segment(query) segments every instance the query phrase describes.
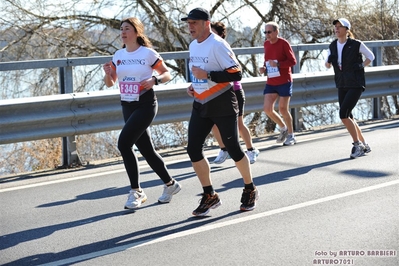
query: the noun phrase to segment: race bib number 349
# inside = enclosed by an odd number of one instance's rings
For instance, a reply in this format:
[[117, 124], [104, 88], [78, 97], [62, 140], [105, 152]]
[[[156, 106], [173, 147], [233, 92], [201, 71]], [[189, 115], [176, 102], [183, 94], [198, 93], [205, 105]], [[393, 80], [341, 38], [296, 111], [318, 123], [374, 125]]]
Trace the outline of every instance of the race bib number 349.
[[140, 90], [140, 86], [139, 79], [135, 77], [126, 77], [121, 81], [119, 82], [119, 86], [120, 90], [121, 100], [124, 101], [130, 102], [139, 100]]

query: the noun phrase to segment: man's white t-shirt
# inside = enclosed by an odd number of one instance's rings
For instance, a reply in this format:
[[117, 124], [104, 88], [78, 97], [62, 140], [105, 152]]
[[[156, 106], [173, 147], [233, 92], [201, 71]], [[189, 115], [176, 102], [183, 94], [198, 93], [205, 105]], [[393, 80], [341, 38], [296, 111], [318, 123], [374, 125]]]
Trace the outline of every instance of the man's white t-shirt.
[[[206, 91], [218, 84], [208, 79], [197, 79], [193, 76], [190, 69], [194, 66], [198, 67], [208, 72], [215, 71], [222, 71], [231, 67], [239, 65], [233, 52], [229, 45], [225, 41], [224, 39], [213, 33], [212, 32], [207, 39], [200, 43], [196, 40], [192, 41], [189, 48], [190, 52], [190, 58], [189, 65], [191, 78], [193, 87], [196, 93], [201, 94]], [[230, 87], [232, 84], [230, 82]]]

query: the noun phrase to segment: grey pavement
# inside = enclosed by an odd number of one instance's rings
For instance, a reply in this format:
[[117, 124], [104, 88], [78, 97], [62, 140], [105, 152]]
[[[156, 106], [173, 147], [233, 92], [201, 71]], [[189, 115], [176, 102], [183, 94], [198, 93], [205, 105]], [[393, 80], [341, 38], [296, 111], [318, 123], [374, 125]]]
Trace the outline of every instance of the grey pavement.
[[[231, 159], [220, 165], [211, 165], [213, 184], [223, 203], [219, 208], [210, 211], [209, 215], [202, 218], [192, 217], [191, 212], [197, 207], [202, 190], [184, 148], [161, 152], [172, 175], [182, 184], [183, 188], [169, 204], [158, 204], [157, 200], [162, 191], [162, 183], [145, 162], [141, 161], [141, 184], [149, 199], [141, 208], [132, 211], [123, 209], [129, 188], [126, 174], [120, 160], [91, 164], [78, 169], [39, 172], [0, 178], [1, 223], [0, 228], [0, 265], [296, 265], [373, 265], [390, 266], [399, 264], [399, 119], [365, 122], [361, 127], [372, 149], [371, 153], [353, 160], [349, 159], [351, 144], [350, 136], [342, 126], [298, 133], [296, 146], [285, 147], [275, 143], [275, 136], [262, 137], [254, 139], [254, 144], [261, 152], [256, 163], [251, 166], [255, 184], [260, 192], [260, 198], [254, 211], [244, 213], [239, 211], [243, 182]], [[204, 152], [211, 161], [219, 150], [209, 146]]]

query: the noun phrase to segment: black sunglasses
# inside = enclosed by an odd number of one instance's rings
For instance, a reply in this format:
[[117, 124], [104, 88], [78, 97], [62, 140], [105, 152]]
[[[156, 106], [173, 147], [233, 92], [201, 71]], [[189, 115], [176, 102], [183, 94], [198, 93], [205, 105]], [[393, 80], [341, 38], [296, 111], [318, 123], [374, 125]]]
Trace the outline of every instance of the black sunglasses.
[[264, 31], [264, 34], [270, 34], [274, 31]]

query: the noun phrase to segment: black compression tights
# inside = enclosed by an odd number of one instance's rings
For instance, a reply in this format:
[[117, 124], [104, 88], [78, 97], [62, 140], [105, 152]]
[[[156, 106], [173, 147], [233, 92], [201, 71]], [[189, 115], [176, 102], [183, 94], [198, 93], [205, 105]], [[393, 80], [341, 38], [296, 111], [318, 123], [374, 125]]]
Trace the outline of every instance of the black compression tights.
[[132, 188], [139, 188], [139, 174], [138, 159], [132, 148], [134, 143], [149, 165], [165, 184], [172, 180], [168, 172], [165, 164], [160, 155], [156, 152], [151, 139], [150, 132], [148, 128], [156, 115], [158, 108], [157, 102], [149, 102], [147, 103], [140, 103], [140, 105], [123, 105], [122, 110], [125, 124], [120, 134], [118, 142], [118, 148], [122, 156], [124, 163], [130, 182]]
[[363, 89], [362, 88], [358, 88], [344, 89], [340, 88], [339, 90], [338, 88], [338, 97], [340, 108], [339, 114], [341, 119], [349, 118], [353, 119], [352, 111], [353, 109], [356, 105], [363, 91]]
[[236, 162], [240, 161], [245, 155], [240, 145], [238, 137], [237, 116], [235, 115], [219, 117], [205, 118], [200, 117], [195, 111], [193, 111], [190, 120], [188, 130], [188, 142], [187, 151], [191, 161], [194, 162], [198, 162], [204, 158], [203, 150], [203, 146], [206, 138], [210, 132], [214, 124], [216, 124], [219, 130], [224, 144], [228, 152], [232, 159]]

